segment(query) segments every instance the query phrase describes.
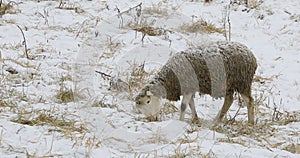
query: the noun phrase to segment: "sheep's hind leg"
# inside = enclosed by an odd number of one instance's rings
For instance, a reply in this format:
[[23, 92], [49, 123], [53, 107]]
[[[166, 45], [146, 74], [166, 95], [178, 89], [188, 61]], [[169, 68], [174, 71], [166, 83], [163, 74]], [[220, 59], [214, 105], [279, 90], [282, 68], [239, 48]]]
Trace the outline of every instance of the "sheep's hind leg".
[[232, 105], [233, 101], [233, 93], [230, 93], [226, 94], [224, 101], [224, 103], [221, 110], [219, 112], [217, 116], [214, 121], [214, 124], [216, 124], [220, 122], [226, 114], [231, 105]]
[[250, 94], [247, 95], [241, 94], [242, 97], [246, 103], [248, 111], [248, 123], [252, 125], [254, 125], [254, 110], [253, 99]]
[[181, 107], [180, 120], [183, 121], [184, 119], [185, 112], [187, 105], [187, 103], [188, 105], [190, 101], [193, 95], [194, 94], [184, 94], [183, 97], [181, 105]]
[[192, 95], [192, 96], [189, 103], [190, 108], [192, 112], [192, 123], [198, 124], [199, 122], [199, 121], [195, 107], [194, 98], [195, 95]]

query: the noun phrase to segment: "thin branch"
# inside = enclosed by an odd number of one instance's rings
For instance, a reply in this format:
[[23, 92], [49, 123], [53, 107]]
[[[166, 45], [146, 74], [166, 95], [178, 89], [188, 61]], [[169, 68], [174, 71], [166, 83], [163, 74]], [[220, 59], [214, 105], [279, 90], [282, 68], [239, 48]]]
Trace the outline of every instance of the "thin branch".
[[77, 39], [80, 33], [83, 31], [84, 25], [85, 24], [88, 22], [88, 19], [87, 19], [83, 21], [80, 27], [77, 32], [76, 37], [75, 35], [75, 39]]
[[[15, 1], [10, 1], [7, 5], [9, 5], [12, 6], [12, 4], [18, 5], [18, 3], [15, 2]], [[20, 4], [20, 3], [19, 4]]]
[[107, 78], [111, 78], [112, 76], [102, 72], [95, 70], [96, 73], [100, 74], [103, 79], [105, 80]]
[[23, 31], [19, 25], [17, 25], [17, 26], [21, 32], [23, 37], [23, 42], [22, 42], [24, 45], [24, 52], [27, 59], [29, 59], [27, 45], [25, 36]]
[[60, 0], [60, 2], [58, 8], [62, 8], [63, 2], [63, 0]]
[[118, 12], [117, 17], [121, 18], [121, 21], [119, 25], [120, 28], [123, 27], [123, 20], [124, 22], [122, 15], [122, 14], [127, 13], [134, 9], [138, 9], [137, 17], [138, 15], [138, 18], [141, 14], [142, 2], [137, 5], [133, 7], [131, 7], [128, 9], [122, 12], [120, 10], [116, 5], [115, 11], [117, 11]]
[[241, 107], [240, 105], [237, 111], [233, 117], [234, 118], [232, 118], [228, 121], [232, 123], [235, 122], [235, 118], [236, 118], [241, 108]]
[[229, 41], [231, 41], [231, 27], [230, 14], [230, 5], [228, 5], [227, 11], [227, 15], [228, 29], [228, 33]]
[[[226, 39], [226, 41], [231, 41], [231, 28], [230, 13], [230, 5], [231, 4], [227, 5], [224, 7], [223, 16], [223, 27], [225, 31], [224, 30], [224, 35]], [[227, 27], [228, 24], [228, 30], [227, 30], [226, 26]]]
[[[142, 1], [141, 3], [131, 8], [131, 7], [128, 9], [122, 12], [119, 12], [118, 15], [123, 15], [121, 14], [127, 13], [132, 10], [137, 8], [141, 8], [142, 6]], [[119, 11], [120, 11], [120, 10], [119, 9]]]

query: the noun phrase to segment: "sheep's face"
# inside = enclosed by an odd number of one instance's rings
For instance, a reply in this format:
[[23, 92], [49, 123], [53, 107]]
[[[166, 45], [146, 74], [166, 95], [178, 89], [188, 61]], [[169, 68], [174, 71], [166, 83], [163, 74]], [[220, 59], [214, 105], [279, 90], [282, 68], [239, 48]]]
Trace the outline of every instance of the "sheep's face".
[[150, 91], [147, 91], [143, 94], [141, 94], [136, 97], [136, 106], [142, 113], [148, 117], [151, 116], [157, 115], [159, 113], [160, 109], [160, 104], [161, 98], [153, 95]]

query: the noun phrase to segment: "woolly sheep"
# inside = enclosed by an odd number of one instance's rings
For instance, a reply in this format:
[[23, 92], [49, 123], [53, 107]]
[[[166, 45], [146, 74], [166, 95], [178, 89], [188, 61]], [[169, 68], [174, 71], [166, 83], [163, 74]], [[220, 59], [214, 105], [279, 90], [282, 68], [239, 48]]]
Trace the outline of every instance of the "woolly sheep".
[[198, 123], [198, 118], [194, 103], [194, 96], [197, 91], [200, 94], [208, 94], [214, 98], [225, 97], [222, 109], [219, 112], [215, 119], [216, 123], [222, 120], [233, 102], [233, 96], [234, 92], [239, 92], [247, 105], [248, 113], [248, 124], [254, 124], [254, 112], [253, 99], [251, 95], [251, 85], [257, 66], [256, 58], [253, 54], [245, 45], [235, 42], [216, 41], [206, 45], [190, 48], [185, 51], [179, 52], [172, 56], [149, 83], [142, 89], [135, 99], [137, 108], [144, 114], [153, 118], [157, 117], [160, 107], [161, 99], [165, 98], [171, 101], [176, 101], [180, 100], [180, 96], [182, 96], [180, 120], [184, 120], [184, 115], [187, 105], [191, 108], [192, 114], [192, 119], [194, 123]]

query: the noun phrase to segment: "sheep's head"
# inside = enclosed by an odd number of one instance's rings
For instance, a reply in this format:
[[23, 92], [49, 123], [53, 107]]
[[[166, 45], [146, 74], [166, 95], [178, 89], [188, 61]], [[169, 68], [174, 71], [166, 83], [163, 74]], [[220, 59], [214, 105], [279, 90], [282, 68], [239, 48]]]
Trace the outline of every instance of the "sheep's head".
[[152, 94], [152, 92], [146, 89], [143, 89], [142, 91], [135, 99], [137, 109], [139, 109], [145, 116], [149, 118], [153, 117], [156, 118], [160, 110], [161, 97], [158, 97]]

